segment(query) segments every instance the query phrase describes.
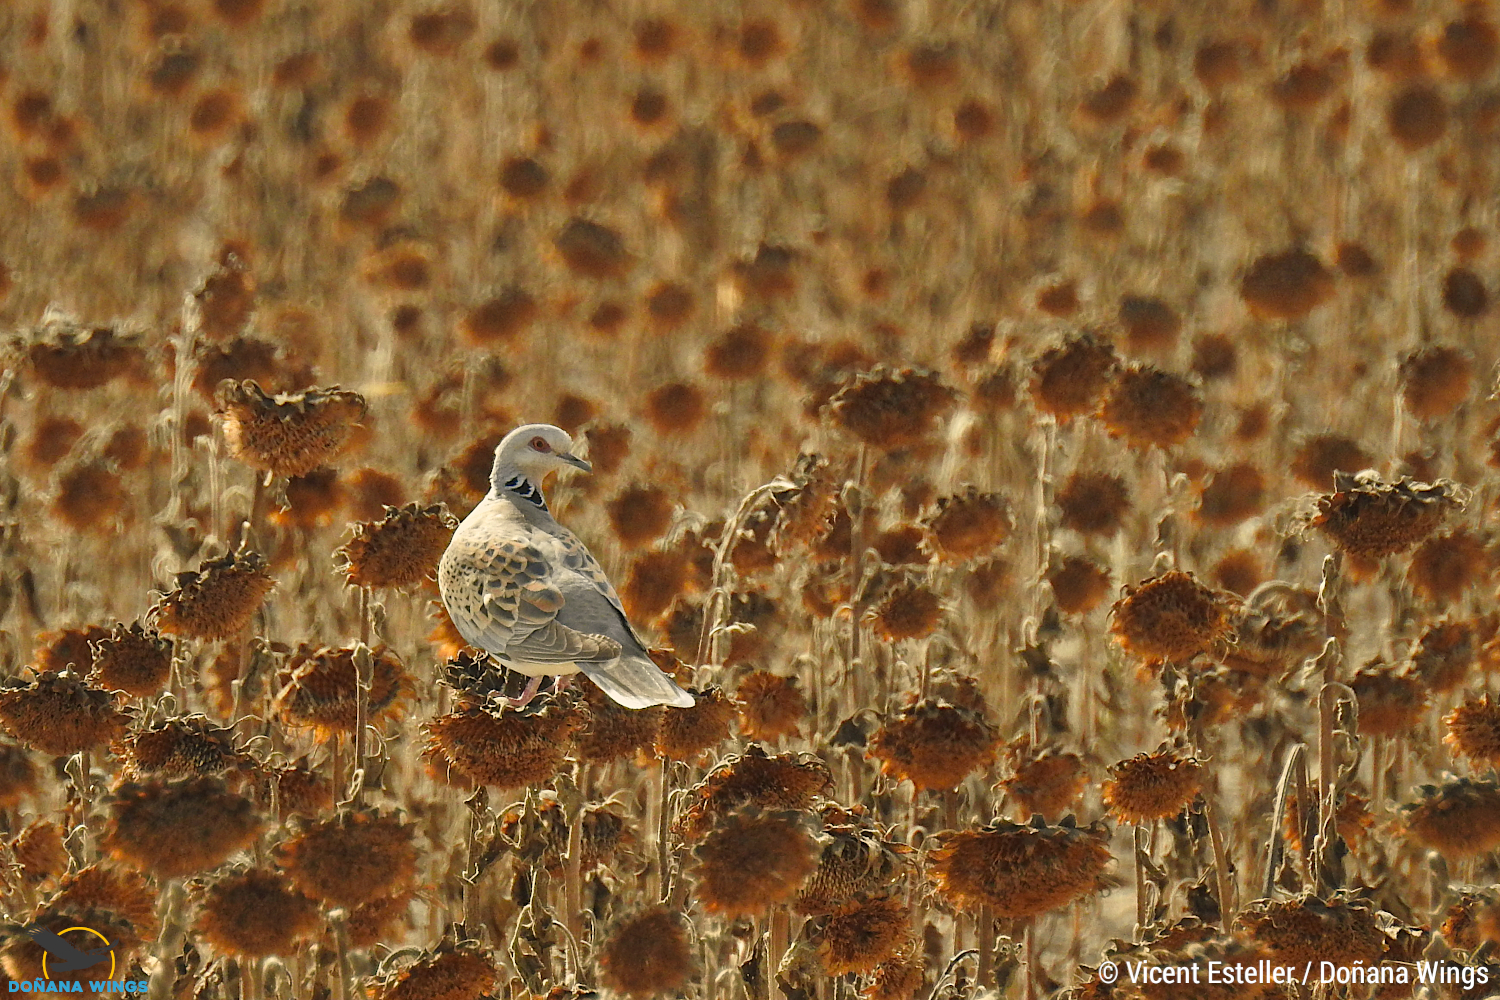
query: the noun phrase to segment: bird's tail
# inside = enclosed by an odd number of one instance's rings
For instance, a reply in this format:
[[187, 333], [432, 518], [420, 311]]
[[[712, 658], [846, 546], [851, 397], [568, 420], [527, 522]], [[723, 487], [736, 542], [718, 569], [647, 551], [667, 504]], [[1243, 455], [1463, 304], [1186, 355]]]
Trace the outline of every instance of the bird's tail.
[[695, 703], [693, 696], [679, 687], [649, 659], [641, 656], [623, 656], [612, 660], [600, 662], [577, 661], [581, 671], [612, 699], [624, 707], [638, 709], [661, 705], [683, 708], [692, 707]]

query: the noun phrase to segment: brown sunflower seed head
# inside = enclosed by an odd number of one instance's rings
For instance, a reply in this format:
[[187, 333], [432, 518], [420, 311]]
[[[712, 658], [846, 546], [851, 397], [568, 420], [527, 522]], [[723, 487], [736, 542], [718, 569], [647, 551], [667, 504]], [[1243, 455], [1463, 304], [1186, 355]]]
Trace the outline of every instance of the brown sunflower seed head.
[[735, 701], [738, 705], [740, 729], [749, 740], [775, 740], [785, 736], [798, 736], [801, 719], [805, 718], [808, 708], [798, 677], [778, 675], [762, 669], [746, 674], [736, 690]]
[[119, 623], [106, 635], [90, 643], [92, 651], [92, 670], [87, 678], [93, 685], [111, 691], [120, 690], [133, 697], [148, 697], [159, 692], [169, 679], [173, 655], [172, 641], [164, 637], [154, 628], [136, 622], [128, 626]]
[[14, 808], [24, 798], [38, 791], [38, 770], [30, 754], [22, 747], [9, 742], [0, 742], [0, 808]]
[[1468, 398], [1473, 382], [1473, 362], [1467, 351], [1449, 345], [1429, 345], [1409, 354], [1401, 363], [1399, 371], [1403, 400], [1408, 410], [1421, 421], [1439, 420], [1449, 416]]
[[351, 948], [367, 949], [381, 941], [403, 936], [409, 907], [415, 896], [415, 890], [408, 888], [389, 896], [379, 897], [353, 907], [349, 912], [347, 923], [348, 943]]
[[1065, 614], [1086, 614], [1098, 607], [1109, 593], [1111, 580], [1109, 570], [1086, 556], [1065, 556], [1054, 561], [1047, 569], [1046, 579], [1052, 591], [1057, 610]]
[[1490, 851], [1500, 845], [1500, 786], [1493, 780], [1477, 780], [1465, 777], [1447, 781], [1440, 786], [1421, 786], [1421, 800], [1403, 807], [1406, 838], [1415, 846], [1436, 851], [1452, 861]]
[[477, 942], [444, 940], [436, 949], [424, 952], [413, 961], [389, 973], [376, 982], [371, 991], [375, 1000], [482, 1000], [494, 986], [499, 975], [499, 970], [491, 954]]
[[1147, 660], [1186, 661], [1199, 654], [1208, 652], [1231, 635], [1232, 616], [1239, 603], [1233, 595], [1207, 588], [1188, 573], [1170, 571], [1127, 588], [1124, 596], [1112, 606], [1111, 632], [1128, 652]]
[[[119, 971], [123, 971], [145, 944], [154, 941], [157, 931], [157, 893], [143, 874], [107, 864], [95, 864], [63, 878], [57, 891], [32, 912], [29, 922], [43, 926], [55, 933], [66, 934], [68, 928], [84, 927], [103, 933], [112, 946]], [[15, 980], [54, 977], [52, 968], [44, 976], [42, 964], [43, 951], [30, 937], [18, 931], [0, 944], [0, 965]], [[88, 940], [98, 942], [92, 934], [66, 937], [73, 944], [88, 948]]]
[[197, 571], [179, 574], [176, 589], [162, 597], [152, 612], [155, 626], [162, 633], [206, 640], [226, 638], [239, 632], [248, 625], [274, 583], [267, 571], [265, 557], [243, 548], [214, 559], [205, 560]]
[[291, 725], [312, 727], [321, 736], [355, 732], [358, 713], [358, 657], [369, 656], [369, 687], [365, 694], [366, 720], [372, 722], [398, 714], [402, 701], [411, 691], [411, 679], [394, 651], [383, 644], [361, 651], [360, 647], [314, 647], [303, 643], [292, 655], [278, 679], [281, 686], [274, 703], [277, 714]]
[[0, 723], [10, 735], [28, 746], [55, 756], [62, 756], [92, 749], [119, 739], [130, 718], [117, 707], [111, 695], [102, 690], [85, 685], [73, 671], [42, 671], [29, 683], [15, 677], [0, 686]]
[[1335, 292], [1332, 274], [1318, 257], [1304, 250], [1295, 248], [1286, 251], [1261, 255], [1250, 265], [1241, 282], [1240, 293], [1253, 315], [1263, 319], [1299, 319], [1332, 296]]
[[956, 494], [939, 498], [936, 509], [922, 520], [932, 545], [943, 562], [960, 562], [989, 554], [1009, 537], [1013, 524], [1009, 503], [999, 493], [985, 493], [971, 485]]
[[1109, 341], [1086, 332], [1045, 350], [1032, 364], [1029, 391], [1036, 409], [1062, 422], [1093, 413], [1120, 362]]
[[822, 967], [827, 975], [866, 974], [896, 954], [910, 940], [911, 906], [893, 896], [880, 896], [853, 903], [813, 922], [812, 940]]
[[643, 709], [633, 709], [622, 707], [594, 684], [582, 685], [584, 726], [575, 737], [575, 748], [580, 760], [604, 763], [631, 757], [651, 745], [668, 710], [660, 706]]
[[443, 504], [424, 506], [414, 502], [399, 508], [388, 508], [380, 521], [356, 523], [353, 538], [335, 552], [335, 559], [341, 563], [348, 583], [353, 586], [405, 588], [418, 585], [432, 573], [451, 539], [457, 521]]
[[280, 476], [301, 476], [336, 459], [352, 441], [356, 426], [366, 415], [366, 402], [360, 394], [336, 387], [307, 389], [297, 393], [270, 396], [253, 380], [224, 379], [215, 390], [216, 415], [222, 427], [230, 454], [253, 468]]
[[196, 891], [197, 916], [193, 926], [202, 940], [224, 955], [255, 957], [293, 954], [302, 942], [316, 936], [322, 925], [318, 904], [294, 888], [285, 874], [267, 869], [229, 871]]
[[939, 421], [949, 413], [958, 400], [958, 392], [943, 384], [937, 373], [917, 368], [888, 369], [882, 365], [849, 378], [827, 403], [827, 412], [841, 428], [871, 447], [887, 452], [909, 448], [924, 442], [936, 431]]
[[771, 907], [791, 900], [817, 867], [817, 848], [807, 813], [788, 810], [766, 812], [751, 806], [720, 817], [694, 849], [695, 896], [708, 911], [732, 918], [762, 913]]
[[1429, 699], [1428, 687], [1421, 678], [1405, 667], [1376, 660], [1360, 668], [1349, 682], [1359, 705], [1358, 726], [1361, 735], [1378, 736], [1401, 736], [1410, 732], [1423, 718]]
[[1385, 952], [1385, 939], [1369, 903], [1340, 893], [1325, 899], [1307, 891], [1300, 896], [1288, 899], [1256, 900], [1242, 910], [1236, 922], [1239, 928], [1266, 948], [1273, 960], [1301, 968], [1308, 961], [1329, 961], [1341, 966], [1351, 966], [1358, 962], [1374, 965], [1379, 963]]
[[1484, 766], [1495, 767], [1500, 761], [1500, 708], [1487, 693], [1482, 697], [1468, 699], [1454, 708], [1444, 719], [1448, 731], [1444, 739], [1456, 754], [1469, 758], [1477, 767]]
[[692, 707], [663, 712], [654, 739], [654, 749], [658, 757], [692, 763], [701, 759], [702, 755], [730, 737], [733, 722], [738, 714], [736, 703], [718, 687], [710, 685], [704, 688], [691, 690], [695, 703]]
[[75, 672], [81, 675], [85, 673], [92, 662], [94, 654], [92, 647], [94, 643], [108, 637], [110, 630], [100, 625], [90, 625], [80, 628], [63, 629], [41, 633], [37, 638], [40, 646], [35, 654], [37, 669], [60, 672], [73, 668]]
[[599, 959], [604, 984], [618, 992], [635, 997], [678, 993], [694, 974], [695, 966], [690, 938], [681, 915], [665, 907], [656, 907], [624, 917], [609, 932]]
[[413, 842], [414, 826], [393, 814], [376, 811], [350, 811], [309, 823], [277, 848], [278, 867], [289, 875], [299, 890], [311, 897], [336, 906], [355, 907], [377, 899], [393, 896], [407, 888], [416, 874], [417, 852]]
[[752, 745], [745, 753], [727, 757], [687, 793], [687, 805], [676, 821], [676, 829], [686, 840], [695, 841], [703, 837], [719, 818], [742, 806], [752, 806], [769, 810], [798, 810], [810, 808], [833, 780], [827, 765], [814, 755], [789, 753], [771, 757], [758, 745]]
[[1461, 505], [1453, 486], [1441, 481], [1431, 485], [1404, 478], [1394, 483], [1385, 483], [1371, 473], [1349, 476], [1335, 474], [1335, 493], [1320, 496], [1317, 502], [1317, 514], [1311, 523], [1329, 537], [1338, 548], [1351, 556], [1375, 559], [1405, 551], [1423, 541], [1439, 527], [1449, 512]]
[[74, 531], [109, 535], [116, 530], [130, 498], [121, 476], [112, 463], [98, 459], [80, 459], [69, 463], [59, 470], [56, 482], [56, 490], [51, 509], [61, 523]]
[[138, 337], [122, 333], [111, 327], [87, 327], [64, 321], [46, 324], [15, 345], [24, 357], [26, 365], [39, 381], [54, 389], [77, 390], [98, 388], [120, 377], [146, 375], [148, 366], [146, 353]]
[[1105, 871], [1113, 860], [1108, 848], [1109, 834], [1100, 824], [1081, 829], [1066, 821], [1054, 827], [1037, 822], [1021, 825], [999, 822], [977, 829], [938, 835], [938, 846], [930, 852], [928, 872], [939, 895], [953, 906], [966, 909], [989, 905], [997, 918], [1024, 919], [1054, 910], [1100, 891], [1110, 883]]
[[1494, 564], [1483, 540], [1467, 529], [1459, 528], [1440, 535], [1433, 535], [1421, 543], [1412, 554], [1407, 578], [1414, 591], [1425, 600], [1437, 603], [1449, 603], [1459, 600], [1470, 587], [1489, 577]]
[[1068, 812], [1081, 794], [1088, 780], [1082, 759], [1078, 754], [1051, 747], [1034, 748], [1028, 736], [1022, 736], [1007, 745], [1005, 757], [1009, 774], [997, 784], [1016, 803], [1018, 813], [1026, 818], [1038, 813], [1050, 822], [1055, 822]]
[[1483, 642], [1478, 634], [1475, 622], [1468, 620], [1453, 621], [1444, 619], [1430, 623], [1419, 636], [1413, 646], [1410, 656], [1410, 670], [1432, 691], [1443, 693], [1455, 690], [1466, 683], [1477, 662]]
[[841, 470], [820, 454], [800, 454], [791, 476], [792, 487], [773, 493], [771, 499], [776, 509], [775, 527], [772, 536], [772, 548], [784, 555], [797, 548], [809, 545], [822, 530], [827, 519], [834, 511], [842, 475]]
[[666, 533], [671, 524], [675, 504], [667, 490], [658, 485], [647, 483], [634, 483], [627, 486], [606, 504], [606, 511], [614, 534], [625, 549], [636, 549], [649, 544]]
[[1298, 480], [1311, 489], [1322, 490], [1333, 484], [1335, 472], [1354, 474], [1373, 465], [1373, 457], [1350, 438], [1335, 434], [1322, 434], [1310, 437], [1302, 442], [1293, 459], [1291, 471]]
[[34, 886], [46, 880], [58, 877], [66, 872], [70, 859], [64, 844], [65, 830], [58, 823], [47, 820], [36, 820], [29, 824], [10, 842], [9, 846], [28, 883]]
[[214, 725], [204, 716], [198, 715], [165, 720], [149, 728], [129, 733], [112, 748], [113, 754], [124, 761], [122, 775], [129, 780], [156, 778], [172, 779], [223, 774], [249, 763], [248, 758], [235, 747], [232, 731]]
[[1121, 437], [1132, 446], [1170, 448], [1186, 441], [1195, 433], [1205, 407], [1194, 385], [1180, 376], [1148, 366], [1125, 370], [1113, 382], [1100, 408], [1099, 416], [1113, 436]]
[[861, 1000], [910, 1000], [923, 987], [926, 966], [921, 956], [912, 954], [915, 949], [904, 949], [899, 953], [881, 963], [875, 970], [860, 994]]
[[1172, 749], [1164, 749], [1152, 754], [1141, 754], [1113, 765], [1110, 769], [1111, 779], [1105, 783], [1102, 796], [1104, 803], [1120, 822], [1138, 824], [1174, 817], [1190, 804], [1201, 788], [1203, 776], [1203, 765], [1194, 758]]
[[868, 743], [867, 754], [880, 762], [882, 772], [896, 780], [910, 780], [917, 790], [955, 788], [972, 772], [989, 766], [994, 759], [999, 738], [995, 729], [977, 712], [929, 698], [910, 706], [885, 721]]
[[307, 756], [288, 763], [260, 765], [253, 770], [257, 805], [269, 812], [274, 797], [276, 815], [283, 817], [294, 815], [315, 818], [333, 805], [333, 788], [326, 774], [311, 765]]
[[100, 842], [112, 856], [162, 878], [176, 878], [217, 866], [236, 851], [249, 845], [264, 825], [250, 800], [229, 790], [222, 778], [196, 777], [177, 780], [155, 780], [139, 783], [127, 782], [114, 790], [109, 820]]
[[914, 581], [894, 583], [869, 614], [869, 623], [877, 635], [889, 642], [922, 638], [936, 630], [943, 617], [943, 603], [934, 589]]
[[864, 825], [837, 822], [826, 825], [820, 838], [821, 846], [817, 869], [798, 895], [796, 911], [810, 915], [832, 913], [855, 904], [858, 900], [881, 894], [905, 875], [909, 868], [907, 856], [911, 849], [905, 845], [884, 840], [879, 831]]
[[573, 705], [565, 706], [548, 700], [525, 712], [499, 711], [483, 705], [472, 705], [430, 721], [423, 727], [428, 739], [424, 753], [441, 772], [448, 771], [478, 783], [503, 788], [519, 788], [542, 784], [550, 780], [560, 768], [586, 718]]

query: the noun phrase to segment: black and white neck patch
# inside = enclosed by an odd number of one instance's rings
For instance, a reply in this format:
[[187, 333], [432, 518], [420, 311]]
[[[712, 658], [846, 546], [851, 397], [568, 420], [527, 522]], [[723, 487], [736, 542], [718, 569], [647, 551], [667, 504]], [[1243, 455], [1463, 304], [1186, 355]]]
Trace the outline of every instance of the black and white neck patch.
[[544, 511], [548, 509], [540, 491], [536, 486], [523, 476], [515, 476], [505, 482], [504, 487], [520, 497], [530, 502]]

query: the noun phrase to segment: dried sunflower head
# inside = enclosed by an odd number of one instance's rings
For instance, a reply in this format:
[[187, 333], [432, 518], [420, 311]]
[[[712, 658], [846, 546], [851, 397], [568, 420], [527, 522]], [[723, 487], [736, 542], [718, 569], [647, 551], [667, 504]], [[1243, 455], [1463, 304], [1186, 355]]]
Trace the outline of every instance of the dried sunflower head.
[[1443, 741], [1451, 746], [1456, 754], [1470, 758], [1477, 765], [1497, 766], [1500, 762], [1500, 707], [1487, 694], [1480, 698], [1470, 698], [1453, 709], [1443, 720], [1449, 729]]
[[880, 761], [882, 772], [898, 780], [910, 780], [917, 789], [953, 789], [969, 774], [993, 762], [999, 736], [979, 712], [929, 698], [908, 707], [884, 723], [869, 741], [867, 754]]
[[399, 713], [402, 699], [410, 692], [411, 681], [397, 655], [383, 644], [375, 647], [313, 647], [303, 643], [296, 650], [279, 678], [281, 688], [273, 704], [277, 713], [290, 724], [313, 727], [321, 736], [354, 732], [357, 720], [358, 674], [357, 657], [368, 655], [370, 684], [366, 694], [366, 721], [374, 723]]
[[1188, 573], [1172, 571], [1126, 588], [1125, 596], [1112, 606], [1111, 632], [1126, 650], [1149, 660], [1185, 661], [1212, 648], [1230, 635], [1232, 613], [1238, 604], [1232, 595], [1207, 588]]
[[266, 869], [243, 869], [224, 874], [196, 891], [197, 916], [194, 926], [201, 938], [221, 954], [251, 957], [292, 954], [304, 940], [315, 937], [322, 924], [318, 904], [294, 888], [284, 874]]
[[599, 960], [604, 983], [615, 991], [637, 997], [679, 992], [692, 976], [695, 964], [688, 933], [681, 915], [665, 907], [656, 907], [624, 917], [608, 932]]
[[1112, 535], [1119, 529], [1131, 506], [1130, 493], [1124, 479], [1117, 475], [1101, 472], [1077, 471], [1071, 474], [1057, 494], [1055, 502], [1061, 512], [1060, 525], [1083, 534]]
[[[105, 864], [94, 864], [63, 878], [57, 891], [35, 909], [28, 920], [62, 936], [76, 946], [91, 947], [99, 941], [92, 934], [67, 937], [70, 928], [85, 927], [105, 935], [113, 951], [118, 971], [127, 968], [141, 949], [155, 939], [157, 932], [157, 893], [142, 873]], [[6, 974], [18, 981], [49, 977], [43, 971], [43, 951], [31, 937], [18, 929], [0, 945], [0, 962]]]
[[125, 736], [114, 748], [113, 753], [124, 761], [123, 775], [131, 780], [160, 777], [167, 779], [219, 775], [248, 763], [248, 758], [235, 747], [232, 731], [214, 725], [204, 716], [197, 715], [171, 719]]
[[411, 503], [399, 508], [388, 508], [380, 521], [355, 524], [353, 538], [334, 553], [335, 557], [342, 565], [348, 583], [353, 586], [402, 588], [418, 585], [432, 573], [448, 544], [457, 522], [442, 503], [425, 507]]
[[1176, 816], [1191, 803], [1201, 787], [1203, 767], [1198, 760], [1171, 749], [1163, 749], [1151, 754], [1140, 754], [1110, 767], [1111, 778], [1104, 786], [1103, 801], [1121, 822], [1138, 824]]
[[937, 627], [943, 616], [943, 603], [934, 590], [917, 582], [900, 582], [891, 587], [876, 606], [868, 613], [868, 620], [875, 633], [889, 642], [921, 638], [931, 634]]
[[204, 561], [198, 571], [178, 574], [176, 588], [161, 599], [151, 613], [155, 627], [164, 633], [208, 640], [226, 638], [237, 633], [249, 624], [274, 582], [267, 572], [265, 558], [244, 548], [217, 558]]
[[545, 783], [554, 776], [571, 747], [576, 732], [584, 726], [584, 716], [576, 710], [547, 701], [533, 712], [497, 711], [482, 705], [473, 705], [430, 721], [423, 727], [428, 737], [425, 753], [438, 768], [450, 770], [470, 780], [502, 788], [518, 788]]
[[123, 376], [145, 375], [147, 367], [147, 357], [139, 338], [110, 327], [88, 327], [62, 320], [45, 323], [16, 345], [32, 373], [43, 383], [52, 388], [68, 390], [80, 390], [97, 388]]
[[216, 414], [220, 422], [231, 454], [251, 467], [280, 476], [301, 476], [337, 458], [350, 443], [356, 426], [366, 415], [366, 400], [358, 393], [337, 388], [314, 388], [291, 394], [270, 396], [254, 380], [225, 379], [215, 390]]
[[959, 562], [989, 554], [1009, 537], [1013, 522], [1007, 501], [998, 493], [982, 493], [973, 485], [956, 494], [940, 498], [936, 509], [924, 519], [924, 526], [939, 558], [946, 562]]
[[631, 756], [651, 745], [660, 727], [661, 717], [669, 713], [661, 706], [644, 709], [629, 709], [619, 705], [595, 685], [589, 684], [582, 687], [585, 727], [575, 735], [575, 746], [579, 759], [599, 763], [606, 763]]
[[171, 640], [162, 636], [157, 630], [137, 622], [129, 626], [118, 624], [105, 636], [91, 643], [92, 655], [92, 671], [89, 675], [89, 681], [106, 690], [119, 690], [135, 697], [148, 697], [158, 692], [168, 682], [172, 663], [173, 649]]
[[476, 1000], [488, 996], [499, 975], [499, 969], [488, 951], [474, 941], [453, 941], [450, 936], [434, 950], [421, 952], [415, 959], [384, 975], [372, 985], [372, 997], [376, 1000]]
[[866, 825], [843, 821], [846, 817], [834, 816], [819, 838], [821, 845], [817, 869], [798, 895], [796, 910], [804, 914], [825, 914], [839, 911], [865, 898], [881, 895], [908, 872], [911, 847], [885, 840], [879, 831]]
[[1355, 557], [1374, 559], [1405, 551], [1428, 537], [1461, 502], [1451, 484], [1440, 482], [1430, 485], [1406, 479], [1386, 484], [1371, 472], [1351, 476], [1335, 473], [1335, 493], [1319, 497], [1317, 504], [1318, 513], [1310, 523], [1321, 530], [1343, 551]]
[[1034, 748], [1028, 735], [1022, 736], [1007, 745], [1005, 759], [1010, 774], [999, 782], [996, 787], [1004, 790], [1017, 804], [1020, 815], [1027, 818], [1034, 814], [1040, 814], [1050, 822], [1054, 822], [1068, 812], [1089, 780], [1082, 759], [1078, 754], [1050, 747]]
[[694, 850], [696, 883], [695, 894], [707, 910], [729, 918], [760, 913], [793, 898], [818, 865], [816, 845], [805, 813], [790, 811], [765, 812], [749, 807], [719, 818]]
[[1040, 412], [1052, 415], [1061, 423], [1094, 412], [1119, 363], [1117, 356], [1108, 341], [1086, 332], [1044, 351], [1033, 363], [1031, 370], [1030, 391], [1034, 404]]
[[1375, 661], [1360, 668], [1349, 682], [1358, 702], [1358, 728], [1361, 735], [1380, 736], [1399, 736], [1407, 734], [1419, 723], [1428, 704], [1428, 691], [1420, 678], [1404, 667]]
[[1309, 892], [1293, 898], [1257, 900], [1242, 910], [1236, 922], [1239, 927], [1268, 950], [1272, 960], [1301, 967], [1308, 961], [1328, 961], [1341, 966], [1351, 966], [1357, 963], [1375, 965], [1384, 957], [1386, 940], [1369, 903], [1340, 893], [1325, 899]]
[[715, 746], [729, 737], [732, 724], [737, 715], [735, 703], [717, 685], [691, 690], [695, 702], [692, 707], [662, 713], [654, 740], [654, 748], [657, 755], [666, 759], [693, 762]]
[[1062, 907], [1105, 888], [1110, 883], [1105, 871], [1113, 859], [1108, 849], [1109, 832], [1099, 825], [1079, 829], [1068, 819], [1053, 827], [1038, 820], [1024, 826], [1001, 821], [982, 828], [937, 835], [937, 845], [929, 854], [929, 874], [939, 894], [956, 907], [966, 909], [989, 905], [997, 918], [1025, 919]]
[[1110, 388], [1099, 410], [1099, 416], [1112, 435], [1123, 438], [1133, 446], [1168, 448], [1182, 443], [1192, 436], [1202, 416], [1203, 404], [1192, 384], [1181, 377], [1147, 365], [1122, 371]]
[[263, 825], [250, 800], [229, 790], [221, 778], [207, 777], [122, 784], [115, 790], [110, 808], [110, 819], [100, 843], [114, 856], [161, 878], [174, 878], [212, 868], [251, 843]]
[[694, 841], [703, 836], [719, 818], [739, 807], [749, 805], [770, 810], [796, 810], [809, 808], [831, 783], [831, 774], [823, 761], [811, 754], [786, 754], [770, 757], [756, 744], [744, 753], [726, 758], [688, 792], [686, 807], [676, 821], [676, 829], [687, 840]]
[[415, 876], [417, 858], [412, 825], [391, 814], [376, 811], [346, 812], [305, 825], [296, 835], [280, 844], [277, 850], [279, 868], [289, 874], [298, 888], [308, 895], [336, 906], [353, 907], [399, 893]]
[[923, 369], [906, 368], [893, 371], [880, 365], [871, 370], [854, 376], [828, 401], [827, 411], [839, 426], [869, 446], [884, 451], [897, 451], [923, 443], [935, 432], [938, 423], [956, 404], [959, 393], [942, 383], [937, 374]]
[[1450, 859], [1459, 859], [1494, 850], [1500, 843], [1500, 786], [1495, 781], [1460, 778], [1444, 782], [1441, 786], [1422, 785], [1420, 801], [1403, 806], [1406, 837], [1417, 846], [1435, 851]]
[[856, 902], [813, 920], [808, 937], [815, 950], [822, 968], [827, 975], [864, 974], [874, 971], [881, 963], [893, 957], [910, 939], [911, 906], [894, 896], [879, 896]]
[[735, 700], [738, 705], [741, 731], [751, 740], [772, 740], [789, 735], [798, 736], [800, 721], [807, 715], [808, 707], [798, 677], [778, 675], [762, 669], [746, 674], [736, 690]]
[[30, 683], [14, 677], [0, 686], [0, 723], [10, 735], [26, 745], [55, 756], [66, 756], [118, 740], [130, 718], [116, 706], [113, 698], [105, 691], [85, 685], [75, 673], [69, 670], [64, 672], [42, 671]]

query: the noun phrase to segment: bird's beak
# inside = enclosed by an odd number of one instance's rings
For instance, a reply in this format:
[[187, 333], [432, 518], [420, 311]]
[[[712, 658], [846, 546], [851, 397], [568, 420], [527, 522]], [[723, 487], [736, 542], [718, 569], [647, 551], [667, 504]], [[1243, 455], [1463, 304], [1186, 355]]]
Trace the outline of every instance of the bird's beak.
[[569, 453], [560, 453], [556, 456], [564, 462], [584, 472], [592, 472], [592, 467], [590, 463]]

